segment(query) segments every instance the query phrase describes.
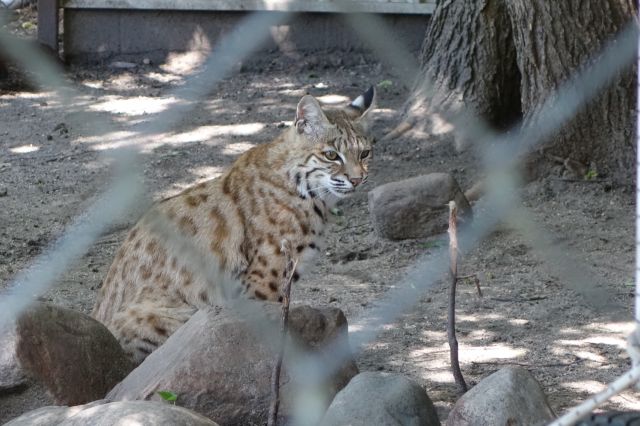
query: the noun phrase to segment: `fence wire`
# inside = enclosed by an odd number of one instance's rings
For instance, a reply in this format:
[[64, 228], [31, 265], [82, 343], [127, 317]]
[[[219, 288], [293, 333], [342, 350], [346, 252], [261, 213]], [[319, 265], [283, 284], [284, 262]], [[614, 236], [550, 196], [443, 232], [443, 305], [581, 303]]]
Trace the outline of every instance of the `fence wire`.
[[[473, 224], [462, 231], [460, 237], [462, 251], [468, 252], [490, 233], [498, 223], [508, 220], [526, 235], [538, 253], [547, 254], [543, 257], [566, 281], [597, 292], [594, 279], [581, 272], [581, 267], [564, 253], [553, 248], [541, 230], [522, 207], [517, 194], [518, 177], [513, 166], [524, 155], [537, 147], [558, 130], [636, 58], [638, 31], [636, 23], [632, 21], [556, 91], [548, 97], [535, 121], [515, 126], [510, 131], [500, 134], [468, 108], [436, 111], [452, 123], [455, 133], [463, 137], [472, 136], [483, 150], [487, 177], [487, 196], [480, 201]], [[135, 150], [115, 150], [120, 167], [106, 192], [83, 214], [28, 268], [17, 275], [0, 299], [0, 328], [17, 317], [34, 299], [48, 290], [75, 259], [83, 255], [107, 228], [141, 202], [146, 203], [136, 165], [141, 161]], [[289, 341], [287, 349], [293, 360], [289, 368], [300, 390], [294, 411], [295, 424], [314, 424], [321, 417], [324, 404], [314, 390], [346, 360], [375, 340], [380, 331], [410, 309], [416, 302], [436, 285], [448, 268], [447, 248], [442, 248], [420, 258], [408, 270], [400, 283], [351, 324], [358, 326], [349, 334], [350, 346], [338, 341], [330, 350], [333, 362], [311, 356]], [[147, 121], [134, 128], [133, 136], [125, 136], [131, 146], [138, 147], [172, 129], [211, 93], [216, 84], [231, 74], [235, 65], [249, 56], [269, 37], [269, 29], [290, 20], [292, 13], [252, 13], [231, 32], [221, 39], [200, 71], [189, 78], [171, 94], [177, 100], [153, 121]], [[234, 278], [220, 271], [163, 217], [154, 217], [150, 223], [151, 229], [168, 247], [183, 254], [194, 272], [208, 282], [222, 283], [220, 298], [244, 319], [267, 346], [277, 352], [274, 342], [279, 342], [279, 332], [272, 319], [262, 316], [252, 301], [227, 298]], [[376, 15], [359, 13], [355, 3], [343, 1], [335, 3], [341, 7], [347, 23], [371, 48], [379, 58], [398, 72], [403, 82], [413, 81], [421, 73], [415, 57], [396, 41], [393, 31]], [[0, 50], [31, 72], [40, 86], [56, 92], [61, 103], [73, 109], [79, 95], [64, 79], [61, 71], [50, 60], [28, 44], [0, 31]], [[602, 394], [552, 424], [557, 425], [571, 424], [619, 391], [638, 382], [638, 356], [632, 355], [635, 367]], [[91, 126], [102, 133], [113, 129], [112, 124], [96, 116], [89, 116]], [[435, 88], [427, 75], [419, 91], [422, 100], [429, 99]], [[640, 317], [640, 287], [636, 288], [636, 322]], [[640, 256], [638, 256], [636, 283], [640, 282]], [[640, 191], [635, 204], [640, 205]]]

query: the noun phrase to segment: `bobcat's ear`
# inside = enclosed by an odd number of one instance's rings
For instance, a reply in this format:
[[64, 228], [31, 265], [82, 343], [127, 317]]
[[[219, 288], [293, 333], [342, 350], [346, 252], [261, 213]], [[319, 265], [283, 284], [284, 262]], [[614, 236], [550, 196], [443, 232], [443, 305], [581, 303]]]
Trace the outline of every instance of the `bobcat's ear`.
[[305, 95], [298, 103], [296, 111], [295, 126], [299, 134], [304, 134], [310, 139], [315, 142], [319, 140], [327, 131], [331, 126], [331, 124], [322, 110], [318, 101], [312, 95]]
[[370, 112], [375, 108], [376, 92], [373, 85], [369, 89], [360, 95], [349, 104], [346, 109], [349, 116], [355, 121], [361, 124], [366, 131], [370, 125]]

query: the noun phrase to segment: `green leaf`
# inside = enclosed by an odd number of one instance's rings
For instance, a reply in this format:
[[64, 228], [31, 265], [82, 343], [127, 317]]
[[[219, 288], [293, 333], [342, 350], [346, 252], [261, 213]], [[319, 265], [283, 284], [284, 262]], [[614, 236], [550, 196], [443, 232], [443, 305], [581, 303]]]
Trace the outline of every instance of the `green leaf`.
[[592, 169], [586, 173], [585, 177], [585, 180], [589, 180], [596, 179], [598, 176], [598, 172]]
[[390, 88], [393, 86], [393, 82], [390, 80], [382, 80], [376, 85], [380, 88], [385, 90]]
[[171, 402], [175, 402], [177, 399], [178, 395], [171, 391], [158, 391], [157, 393], [165, 400]]
[[334, 207], [329, 210], [332, 215], [337, 216], [339, 217], [344, 215], [344, 211], [337, 207]]

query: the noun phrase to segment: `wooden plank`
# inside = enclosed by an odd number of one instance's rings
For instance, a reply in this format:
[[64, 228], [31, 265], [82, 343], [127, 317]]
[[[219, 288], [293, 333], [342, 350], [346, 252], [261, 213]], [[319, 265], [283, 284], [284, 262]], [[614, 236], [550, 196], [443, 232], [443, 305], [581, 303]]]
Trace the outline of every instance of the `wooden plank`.
[[39, 43], [49, 48], [57, 55], [58, 53], [58, 31], [59, 15], [58, 0], [38, 0], [38, 15], [37, 19], [38, 23], [37, 38]]
[[352, 0], [330, 1], [296, 0], [66, 0], [63, 8], [86, 9], [130, 9], [147, 10], [216, 11], [280, 11], [303, 12], [324, 12], [331, 13], [349, 11], [353, 11], [369, 13], [418, 14], [431, 14], [435, 6], [435, 0], [419, 1], [392, 1]]

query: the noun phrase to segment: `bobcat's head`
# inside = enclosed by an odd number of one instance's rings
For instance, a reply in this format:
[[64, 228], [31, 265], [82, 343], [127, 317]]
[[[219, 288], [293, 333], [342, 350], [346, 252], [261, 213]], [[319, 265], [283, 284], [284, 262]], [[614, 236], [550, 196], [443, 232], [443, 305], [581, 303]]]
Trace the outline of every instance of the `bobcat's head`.
[[322, 109], [319, 103], [314, 97], [307, 95], [300, 100], [297, 107], [293, 133], [298, 147], [303, 147], [305, 154], [291, 172], [301, 197], [319, 197], [328, 201], [340, 199], [355, 191], [358, 186], [366, 182], [368, 175], [368, 164], [372, 157], [372, 143], [367, 134], [370, 116], [375, 102], [375, 89], [372, 87], [342, 109]]

